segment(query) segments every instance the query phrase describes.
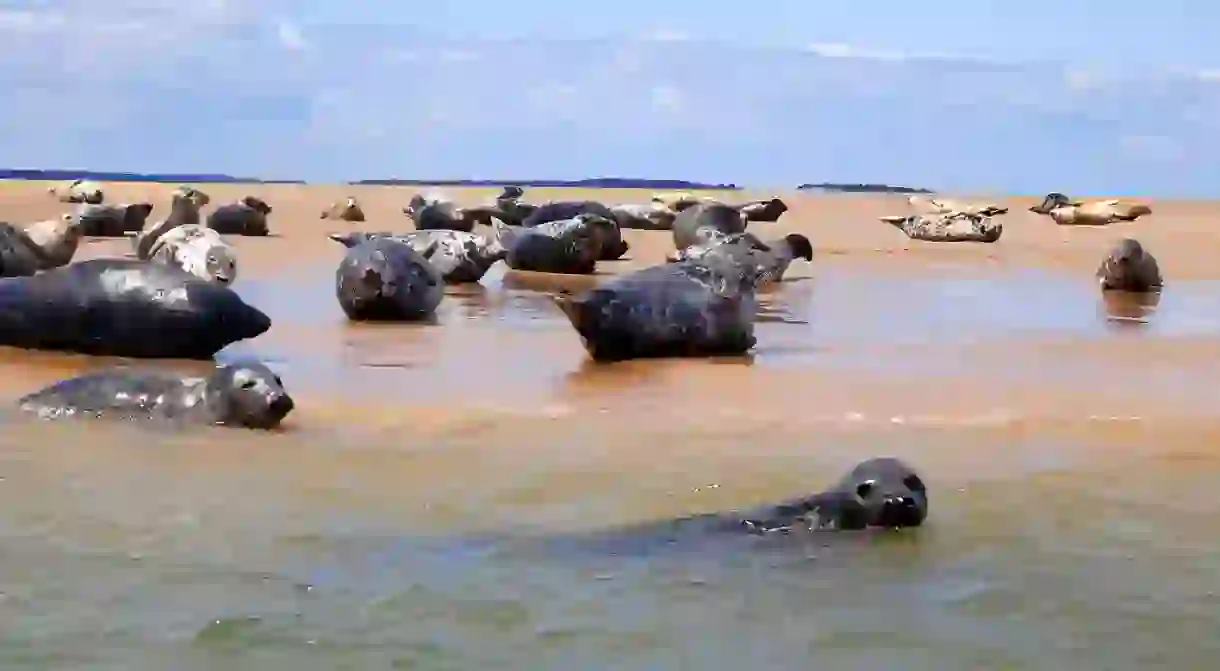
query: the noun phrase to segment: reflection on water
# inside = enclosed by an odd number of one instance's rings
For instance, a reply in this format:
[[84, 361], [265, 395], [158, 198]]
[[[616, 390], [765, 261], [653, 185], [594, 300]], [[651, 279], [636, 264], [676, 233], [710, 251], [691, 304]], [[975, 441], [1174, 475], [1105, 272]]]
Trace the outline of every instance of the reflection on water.
[[1103, 291], [1102, 296], [1102, 304], [1106, 317], [1119, 326], [1140, 326], [1148, 324], [1159, 305], [1161, 296], [1161, 292], [1138, 293], [1119, 291]]

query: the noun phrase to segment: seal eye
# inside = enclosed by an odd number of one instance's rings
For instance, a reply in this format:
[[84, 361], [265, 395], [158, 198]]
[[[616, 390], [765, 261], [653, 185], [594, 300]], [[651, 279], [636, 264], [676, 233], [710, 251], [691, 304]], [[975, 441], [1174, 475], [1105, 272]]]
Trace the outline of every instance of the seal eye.
[[254, 389], [257, 384], [257, 381], [252, 379], [248, 379], [241, 383], [240, 388], [246, 390], [250, 390]]
[[874, 488], [874, 483], [871, 481], [867, 481], [858, 485], [856, 489], [857, 496], [862, 499], [866, 498], [870, 495]]
[[925, 491], [925, 486], [921, 479], [916, 474], [912, 474], [903, 479], [903, 483], [910, 491]]

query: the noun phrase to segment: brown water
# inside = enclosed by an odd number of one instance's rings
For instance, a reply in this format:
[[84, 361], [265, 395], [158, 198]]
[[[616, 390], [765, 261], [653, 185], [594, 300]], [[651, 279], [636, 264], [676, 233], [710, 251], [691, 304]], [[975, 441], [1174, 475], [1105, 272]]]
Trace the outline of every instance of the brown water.
[[[0, 448], [0, 669], [793, 669], [1206, 668], [1219, 648], [1212, 635], [1220, 628], [1220, 452], [1214, 383], [1220, 368], [1220, 282], [1176, 281], [1153, 311], [1102, 304], [1089, 277], [973, 265], [929, 268], [915, 276], [879, 275], [828, 260], [812, 280], [792, 282], [765, 297], [752, 358], [592, 365], [545, 293], [504, 288], [498, 268], [485, 284], [449, 295], [434, 326], [349, 326], [333, 301], [333, 266], [320, 264], [240, 281], [237, 289], [274, 318], [274, 330], [221, 356], [264, 356], [280, 372], [299, 403], [284, 431], [267, 434], [221, 429], [172, 435], [126, 426], [45, 425], [9, 418]], [[753, 504], [822, 488], [858, 460], [883, 453], [902, 456], [920, 468], [932, 489], [930, 523], [915, 533], [830, 538], [768, 551], [619, 555], [560, 551], [520, 536], [586, 532], [622, 523]], [[12, 352], [1, 362], [13, 397], [31, 385], [111, 362]]]

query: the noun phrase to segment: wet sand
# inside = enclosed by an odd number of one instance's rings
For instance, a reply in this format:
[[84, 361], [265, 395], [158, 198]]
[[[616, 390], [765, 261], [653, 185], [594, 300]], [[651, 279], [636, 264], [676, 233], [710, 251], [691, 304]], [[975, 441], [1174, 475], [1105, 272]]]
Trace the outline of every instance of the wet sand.
[[[743, 359], [592, 364], [543, 288], [493, 270], [480, 286], [453, 289], [432, 326], [348, 325], [333, 298], [333, 273], [343, 249], [324, 235], [334, 230], [410, 230], [402, 210], [414, 188], [204, 185], [215, 203], [256, 194], [273, 205], [273, 238], [235, 238], [242, 268], [236, 289], [275, 320], [271, 332], [221, 354], [267, 358], [299, 402], [283, 431], [270, 434], [217, 430], [168, 435], [127, 427], [49, 426], [11, 419], [0, 444], [0, 660], [6, 668], [161, 668], [168, 659], [203, 665], [258, 660], [264, 668], [476, 668], [686, 668], [796, 668], [815, 658], [834, 668], [1128, 668], [1199, 666], [1219, 619], [1220, 495], [1210, 483], [1220, 471], [1214, 381], [1220, 372], [1219, 202], [1154, 202], [1151, 217], [1101, 228], [1063, 228], [1024, 210], [1038, 198], [1012, 198], [1002, 240], [992, 246], [913, 242], [875, 217], [907, 210], [903, 197], [783, 195], [793, 208], [778, 223], [757, 226], [763, 237], [798, 231], [814, 240], [814, 264], [794, 264], [791, 281], [763, 296], [756, 352]], [[467, 547], [445, 538], [488, 529], [580, 530], [771, 500], [825, 486], [858, 459], [877, 454], [903, 455], [919, 467], [933, 487], [932, 524], [908, 542], [816, 549], [818, 559], [757, 566], [604, 560], [591, 565]], [[1159, 259], [1169, 287], [1144, 321], [1111, 319], [1091, 276], [1109, 244], [1136, 235]], [[0, 352], [0, 394], [10, 399], [59, 378], [116, 361], [8, 350]], [[25, 223], [64, 212], [39, 183], [0, 183], [0, 219]], [[629, 260], [603, 264], [605, 274], [659, 262], [672, 247], [669, 232], [628, 232]], [[118, 184], [104, 187], [109, 201], [151, 198], [164, 213], [172, 185]], [[358, 197], [370, 220], [359, 225], [318, 219], [324, 206], [349, 194]], [[526, 198], [587, 197], [624, 202], [647, 199], [647, 192], [536, 189]], [[128, 240], [89, 241], [77, 259], [126, 254]], [[497, 189], [455, 191], [463, 203], [481, 202]], [[196, 371], [198, 362], [140, 363]]]

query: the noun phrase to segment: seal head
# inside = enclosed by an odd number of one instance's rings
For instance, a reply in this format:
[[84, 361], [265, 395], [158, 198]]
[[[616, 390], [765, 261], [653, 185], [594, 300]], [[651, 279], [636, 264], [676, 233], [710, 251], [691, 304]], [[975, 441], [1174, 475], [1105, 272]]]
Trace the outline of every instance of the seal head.
[[279, 376], [261, 362], [219, 365], [207, 381], [206, 387], [209, 403], [218, 423], [241, 426], [258, 429], [268, 429], [276, 427], [295, 407], [294, 401], [285, 389]]

